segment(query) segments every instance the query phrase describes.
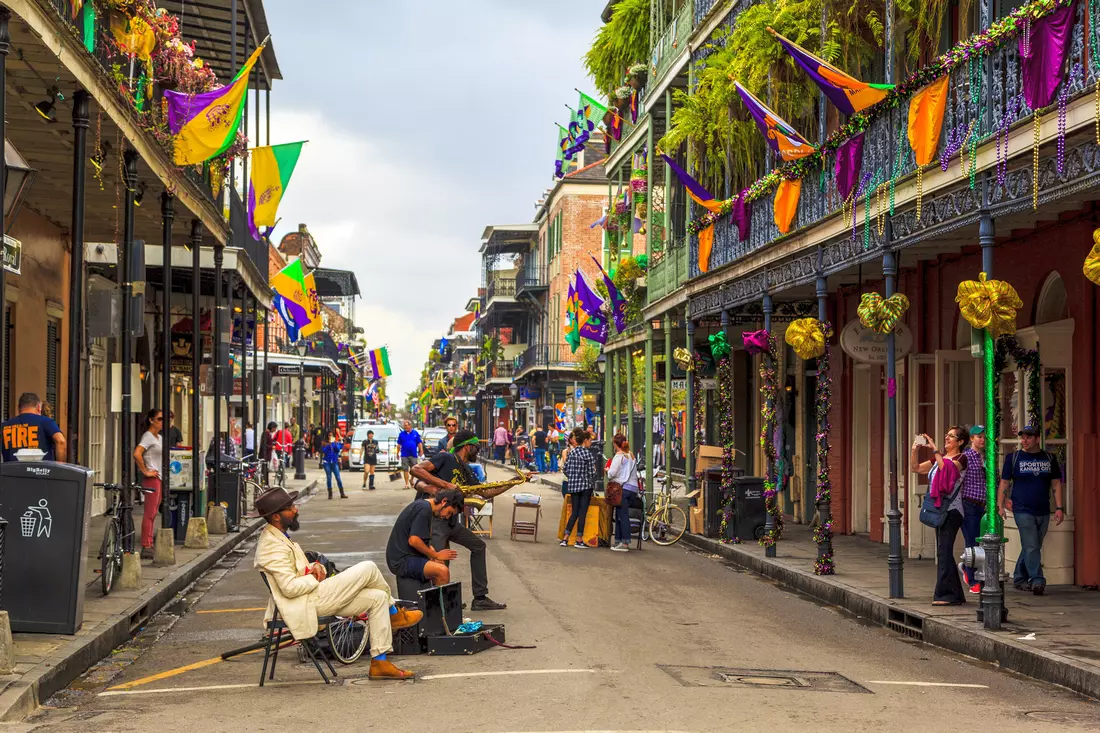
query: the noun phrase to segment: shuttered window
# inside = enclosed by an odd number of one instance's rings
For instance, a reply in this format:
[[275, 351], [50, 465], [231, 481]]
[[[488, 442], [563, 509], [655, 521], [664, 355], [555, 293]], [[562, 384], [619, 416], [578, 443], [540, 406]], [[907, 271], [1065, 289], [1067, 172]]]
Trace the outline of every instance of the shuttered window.
[[6, 392], [4, 403], [4, 420], [10, 418], [12, 413], [11, 396], [11, 366], [12, 352], [11, 348], [12, 316], [12, 305], [6, 304], [5, 308], [3, 340], [4, 338], [4, 361], [3, 365], [4, 383]]
[[60, 323], [54, 319], [47, 319], [46, 357], [46, 389], [45, 400], [51, 405], [55, 417], [59, 414], [58, 395], [59, 352], [60, 338]]

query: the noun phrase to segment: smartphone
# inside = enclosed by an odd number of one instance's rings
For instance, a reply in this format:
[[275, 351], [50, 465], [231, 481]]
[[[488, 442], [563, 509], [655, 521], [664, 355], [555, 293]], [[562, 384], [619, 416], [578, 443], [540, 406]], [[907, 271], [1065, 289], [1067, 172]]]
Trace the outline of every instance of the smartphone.
[[924, 446], [928, 445], [928, 440], [922, 435], [917, 435], [914, 440], [914, 444]]

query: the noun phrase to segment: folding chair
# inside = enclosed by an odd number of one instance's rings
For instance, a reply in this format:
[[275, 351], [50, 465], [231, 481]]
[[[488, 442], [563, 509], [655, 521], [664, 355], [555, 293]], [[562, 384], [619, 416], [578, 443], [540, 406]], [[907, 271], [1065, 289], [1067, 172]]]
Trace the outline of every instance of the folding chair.
[[[284, 632], [288, 634], [291, 632], [284, 621], [280, 619], [280, 612], [276, 601], [272, 619], [266, 622], [266, 643], [264, 647], [264, 659], [259, 682], [260, 687], [264, 686], [265, 679], [274, 680], [276, 663]], [[335, 681], [338, 676], [327, 655], [315, 637], [303, 640], [294, 639], [306, 652], [325, 684]], [[319, 628], [338, 621], [336, 616], [318, 617]], [[322, 668], [318, 657], [323, 660], [333, 678], [331, 681]], [[270, 584], [265, 574], [260, 572], [266, 588], [271, 592]], [[269, 675], [268, 664], [269, 658], [271, 663]]]
[[[541, 513], [541, 496], [533, 494], [516, 494], [512, 496], [514, 501], [510, 535], [512, 541], [516, 540], [517, 536], [522, 535], [533, 536], [533, 542], [537, 542], [538, 526]], [[535, 515], [533, 520], [522, 520], [517, 518], [517, 512], [521, 509], [532, 509]]]
[[[476, 497], [466, 497], [465, 502], [466, 526], [475, 535], [492, 537], [493, 507], [493, 499], [486, 500]], [[484, 529], [483, 522], [487, 517], [489, 526], [488, 530]]]

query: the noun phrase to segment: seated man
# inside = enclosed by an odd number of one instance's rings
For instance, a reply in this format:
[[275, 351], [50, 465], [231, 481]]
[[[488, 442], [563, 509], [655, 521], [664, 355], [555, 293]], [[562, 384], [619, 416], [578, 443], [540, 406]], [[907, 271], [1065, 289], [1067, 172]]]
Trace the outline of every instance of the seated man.
[[[469, 487], [478, 483], [469, 467], [469, 463], [477, 460], [479, 439], [470, 431], [459, 431], [452, 437], [452, 448], [416, 465], [410, 471], [416, 480], [417, 500], [437, 495], [439, 491], [456, 489], [455, 482], [456, 478]], [[501, 610], [506, 608], [506, 604], [493, 601], [488, 595], [485, 541], [460, 524], [457, 512], [448, 518], [436, 515], [432, 521], [431, 545], [436, 551], [444, 550], [449, 542], [468, 548], [471, 553], [471, 570], [473, 590], [472, 610], [477, 611]]]
[[457, 557], [457, 552], [449, 549], [436, 550], [431, 547], [432, 521], [435, 517], [446, 520], [462, 512], [464, 500], [462, 493], [454, 488], [438, 491], [434, 496], [415, 500], [404, 508], [398, 516], [390, 535], [386, 552], [386, 561], [389, 568], [398, 578], [411, 578], [422, 583], [430, 580], [435, 585], [440, 586], [450, 582], [449, 569], [445, 562]]
[[255, 499], [255, 510], [269, 522], [260, 534], [256, 549], [255, 567], [265, 573], [271, 587], [272, 598], [265, 615], [265, 621], [272, 618], [276, 602], [283, 618], [294, 639], [309, 639], [318, 633], [318, 617], [334, 615], [353, 617], [368, 614], [371, 662], [368, 676], [373, 679], [410, 679], [415, 674], [398, 668], [385, 657], [392, 649], [392, 630], [413, 626], [422, 618], [422, 612], [398, 609], [394, 606], [387, 581], [373, 562], [360, 562], [329, 578], [320, 563], [309, 563], [300, 546], [289, 539], [289, 532], [299, 529], [298, 508], [294, 503], [299, 493], [276, 487]]

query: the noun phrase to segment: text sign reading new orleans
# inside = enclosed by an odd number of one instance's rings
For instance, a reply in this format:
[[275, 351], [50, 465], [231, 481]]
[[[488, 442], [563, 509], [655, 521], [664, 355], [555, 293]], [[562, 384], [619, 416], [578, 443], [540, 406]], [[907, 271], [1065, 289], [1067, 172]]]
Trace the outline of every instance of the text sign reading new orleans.
[[[861, 363], [883, 365], [887, 363], [887, 337], [863, 326], [857, 318], [847, 324], [841, 332], [840, 343], [843, 350], [854, 360]], [[895, 343], [895, 359], [901, 359], [909, 353], [913, 344], [913, 333], [904, 323], [899, 323], [894, 327]]]

